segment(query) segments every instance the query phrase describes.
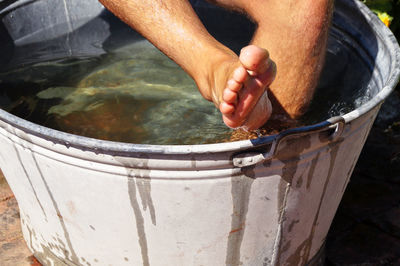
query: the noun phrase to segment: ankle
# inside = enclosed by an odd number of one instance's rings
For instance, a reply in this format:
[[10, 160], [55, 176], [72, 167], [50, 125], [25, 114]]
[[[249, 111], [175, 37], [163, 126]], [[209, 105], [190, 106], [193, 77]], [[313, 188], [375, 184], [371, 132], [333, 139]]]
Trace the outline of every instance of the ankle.
[[230, 75], [229, 71], [233, 70], [234, 65], [236, 65], [238, 61], [237, 55], [226, 47], [221, 48], [213, 47], [207, 54], [204, 59], [204, 63], [199, 64], [199, 65], [196, 69], [196, 71], [192, 76], [196, 83], [202, 96], [207, 100], [215, 103], [217, 107], [220, 103], [222, 98], [222, 92]]

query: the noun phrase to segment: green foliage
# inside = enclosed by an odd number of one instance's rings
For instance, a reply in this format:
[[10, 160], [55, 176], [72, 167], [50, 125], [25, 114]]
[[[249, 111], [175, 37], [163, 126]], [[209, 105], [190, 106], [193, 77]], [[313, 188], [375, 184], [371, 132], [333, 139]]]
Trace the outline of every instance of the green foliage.
[[388, 0], [365, 0], [363, 1], [371, 10], [381, 12], [389, 12], [391, 11], [393, 6], [393, 2], [397, 2], [398, 1]]
[[390, 26], [391, 30], [398, 36], [400, 36], [397, 31], [400, 29], [400, 0], [363, 0], [364, 3], [382, 19], [383, 18], [387, 18], [391, 21]]
[[[399, 42], [400, 40], [400, 0], [362, 0], [372, 11], [376, 13], [381, 20], [385, 22], [390, 22], [390, 28], [396, 37]], [[400, 93], [400, 85], [396, 86], [396, 90]]]

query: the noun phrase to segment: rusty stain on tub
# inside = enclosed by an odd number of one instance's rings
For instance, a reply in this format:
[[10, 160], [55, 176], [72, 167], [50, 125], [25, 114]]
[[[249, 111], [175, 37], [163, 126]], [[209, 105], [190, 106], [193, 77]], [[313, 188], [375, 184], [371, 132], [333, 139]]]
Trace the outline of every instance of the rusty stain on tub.
[[244, 223], [242, 226], [229, 232], [229, 234], [235, 233], [243, 229], [244, 227]]

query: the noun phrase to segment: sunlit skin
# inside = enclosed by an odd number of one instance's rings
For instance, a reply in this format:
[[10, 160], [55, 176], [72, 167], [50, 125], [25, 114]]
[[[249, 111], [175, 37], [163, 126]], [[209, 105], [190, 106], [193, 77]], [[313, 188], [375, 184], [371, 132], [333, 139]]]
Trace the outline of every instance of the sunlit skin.
[[103, 5], [146, 38], [184, 69], [195, 81], [203, 98], [213, 102], [220, 111], [225, 124], [232, 128], [243, 127], [249, 129], [257, 129], [269, 119], [273, 110], [288, 117], [297, 118], [305, 112], [313, 95], [323, 63], [327, 36], [327, 31], [332, 11], [333, 0], [215, 0], [210, 2], [247, 14], [257, 25], [257, 29], [250, 44], [242, 49], [239, 56], [211, 36], [204, 27], [187, 0], [99, 0]]

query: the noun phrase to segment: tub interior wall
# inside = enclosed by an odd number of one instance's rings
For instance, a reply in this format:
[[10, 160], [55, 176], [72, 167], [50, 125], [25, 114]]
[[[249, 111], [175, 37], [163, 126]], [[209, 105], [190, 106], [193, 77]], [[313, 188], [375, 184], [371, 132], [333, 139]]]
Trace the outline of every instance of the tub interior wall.
[[104, 8], [98, 1], [53, 1], [39, 0], [35, 1], [29, 0], [21, 1], [3, 1], [1, 5], [5, 6], [0, 12], [4, 24], [7, 25], [8, 33], [16, 45], [20, 45], [54, 39], [61, 36], [76, 30], [100, 14]]
[[[1, 68], [12, 68], [21, 64], [31, 63], [65, 57], [93, 56], [98, 55], [122, 46], [128, 43], [142, 38], [142, 37], [110, 13], [97, 1], [52, 1], [40, 0], [38, 1], [8, 1], [12, 3], [7, 7], [8, 0], [0, 8], [0, 16], [1, 20], [0, 33], [2, 40], [7, 40], [0, 44], [2, 51], [8, 51], [0, 55]], [[195, 9], [212, 34], [222, 41], [228, 44], [233, 50], [238, 51], [249, 41], [255, 28], [253, 24], [243, 16], [237, 14], [232, 17], [230, 12], [226, 12], [219, 8], [212, 8], [214, 14], [210, 15], [208, 11], [209, 4], [203, 4]], [[221, 25], [220, 19], [227, 22]], [[25, 54], [28, 49], [32, 52]], [[230, 40], [239, 40], [234, 43]], [[216, 11], [219, 16], [214, 16]]]

